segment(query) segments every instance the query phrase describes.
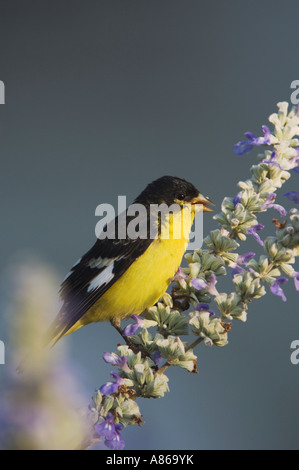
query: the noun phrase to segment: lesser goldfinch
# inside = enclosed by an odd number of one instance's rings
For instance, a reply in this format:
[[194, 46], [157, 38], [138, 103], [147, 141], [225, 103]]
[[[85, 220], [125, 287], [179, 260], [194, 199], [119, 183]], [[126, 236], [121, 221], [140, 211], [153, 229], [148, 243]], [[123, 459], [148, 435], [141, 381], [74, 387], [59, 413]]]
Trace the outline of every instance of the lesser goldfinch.
[[[62, 337], [92, 322], [109, 321], [121, 334], [120, 321], [126, 317], [140, 314], [155, 304], [166, 291], [181, 262], [188, 243], [195, 212], [202, 210], [206, 212], [213, 211], [207, 206], [213, 203], [199, 192], [191, 183], [177, 177], [165, 176], [150, 183], [135, 200], [133, 204], [140, 204], [146, 208], [146, 216], [142, 223], [146, 224], [146, 237], [131, 238], [127, 233], [125, 238], [115, 237], [114, 239], [109, 237], [98, 239], [93, 246], [73, 267], [61, 285], [60, 293], [63, 304], [49, 331], [49, 338], [54, 344]], [[157, 230], [154, 238], [150, 236], [150, 223], [153, 206], [178, 204], [179, 209], [157, 219]], [[127, 216], [127, 225], [133, 216]], [[116, 228], [119, 215], [114, 221]], [[174, 232], [182, 235], [174, 236]]]

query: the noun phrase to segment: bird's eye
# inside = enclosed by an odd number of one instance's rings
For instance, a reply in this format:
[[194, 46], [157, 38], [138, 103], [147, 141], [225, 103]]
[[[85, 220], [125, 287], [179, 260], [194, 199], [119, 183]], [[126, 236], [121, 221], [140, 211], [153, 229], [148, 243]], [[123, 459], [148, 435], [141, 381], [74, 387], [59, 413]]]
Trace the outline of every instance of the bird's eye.
[[183, 201], [185, 198], [185, 194], [183, 193], [178, 193], [177, 195], [177, 199]]

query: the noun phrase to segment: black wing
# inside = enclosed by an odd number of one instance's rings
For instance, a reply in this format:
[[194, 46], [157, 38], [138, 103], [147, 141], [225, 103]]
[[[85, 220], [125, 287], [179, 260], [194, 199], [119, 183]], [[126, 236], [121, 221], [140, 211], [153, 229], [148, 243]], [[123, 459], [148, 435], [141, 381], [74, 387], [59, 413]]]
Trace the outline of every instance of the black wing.
[[140, 238], [134, 239], [129, 238], [121, 239], [109, 239], [111, 238], [98, 239], [92, 248], [79, 260], [75, 264], [61, 285], [60, 293], [63, 304], [56, 318], [50, 328], [48, 336], [48, 341], [58, 341], [99, 299], [122, 275], [130, 266], [134, 261], [144, 253], [151, 243], [150, 235], [145, 239]]

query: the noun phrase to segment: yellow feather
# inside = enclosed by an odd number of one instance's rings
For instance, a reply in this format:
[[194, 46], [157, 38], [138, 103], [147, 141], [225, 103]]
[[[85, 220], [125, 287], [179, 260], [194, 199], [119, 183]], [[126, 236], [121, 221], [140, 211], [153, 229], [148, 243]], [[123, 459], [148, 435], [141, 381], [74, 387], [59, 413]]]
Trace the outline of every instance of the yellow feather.
[[73, 327], [68, 330], [66, 334], [68, 334], [91, 322], [106, 321], [116, 318], [122, 319], [133, 314], [139, 315], [146, 309], [154, 305], [165, 292], [170, 282], [180, 265], [189, 240], [189, 235], [195, 214], [194, 209], [190, 204], [185, 204], [179, 212], [168, 215], [162, 226], [161, 232], [157, 238], [155, 238], [147, 249], [108, 290], [84, 315]]

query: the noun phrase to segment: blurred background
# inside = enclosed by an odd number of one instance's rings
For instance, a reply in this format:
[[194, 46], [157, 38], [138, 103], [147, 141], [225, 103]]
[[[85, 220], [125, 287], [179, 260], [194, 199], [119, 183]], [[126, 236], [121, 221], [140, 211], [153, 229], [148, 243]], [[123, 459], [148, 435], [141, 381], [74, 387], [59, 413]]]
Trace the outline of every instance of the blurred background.
[[[0, 78], [5, 84], [5, 105], [0, 105], [1, 207], [0, 338], [6, 345], [6, 365], [0, 365], [0, 381], [2, 385], [13, 354], [13, 345], [7, 329], [8, 305], [15, 288], [13, 278], [19, 264], [37, 262], [54, 272], [58, 291], [60, 282], [73, 264], [95, 241], [95, 209], [99, 203], [117, 204], [117, 195], [126, 195], [129, 204], [150, 181], [165, 174], [183, 177], [192, 182], [219, 207], [224, 196], [234, 196], [237, 192], [237, 182], [248, 177], [256, 152], [237, 158], [231, 148], [249, 130], [260, 136], [260, 129], [280, 101], [290, 101], [290, 83], [299, 78], [298, 60], [299, 44], [297, 2], [292, 0], [280, 4], [268, 0], [245, 2], [155, 0], [100, 0], [45, 0], [5, 1], [0, 3]], [[245, 324], [234, 321], [228, 345], [223, 348], [199, 346], [197, 350], [199, 374], [194, 375], [180, 369], [169, 369], [170, 392], [164, 399], [139, 401], [145, 424], [142, 428], [130, 425], [123, 433], [127, 449], [276, 449], [298, 449], [299, 417], [299, 367], [290, 362], [291, 342], [299, 338], [298, 294], [290, 281], [284, 289], [289, 301], [285, 303], [270, 294], [252, 304]], [[80, 375], [80, 382], [87, 405], [94, 390], [108, 380], [111, 367], [102, 360], [103, 351], [114, 351], [120, 338], [108, 323], [86, 326], [64, 340], [56, 348], [66, 348]], [[217, 227], [211, 216], [204, 217], [204, 234]], [[285, 184], [285, 191], [298, 189], [298, 174]], [[240, 251], [259, 251], [260, 247], [250, 240]], [[289, 208], [280, 192], [277, 201]]]

